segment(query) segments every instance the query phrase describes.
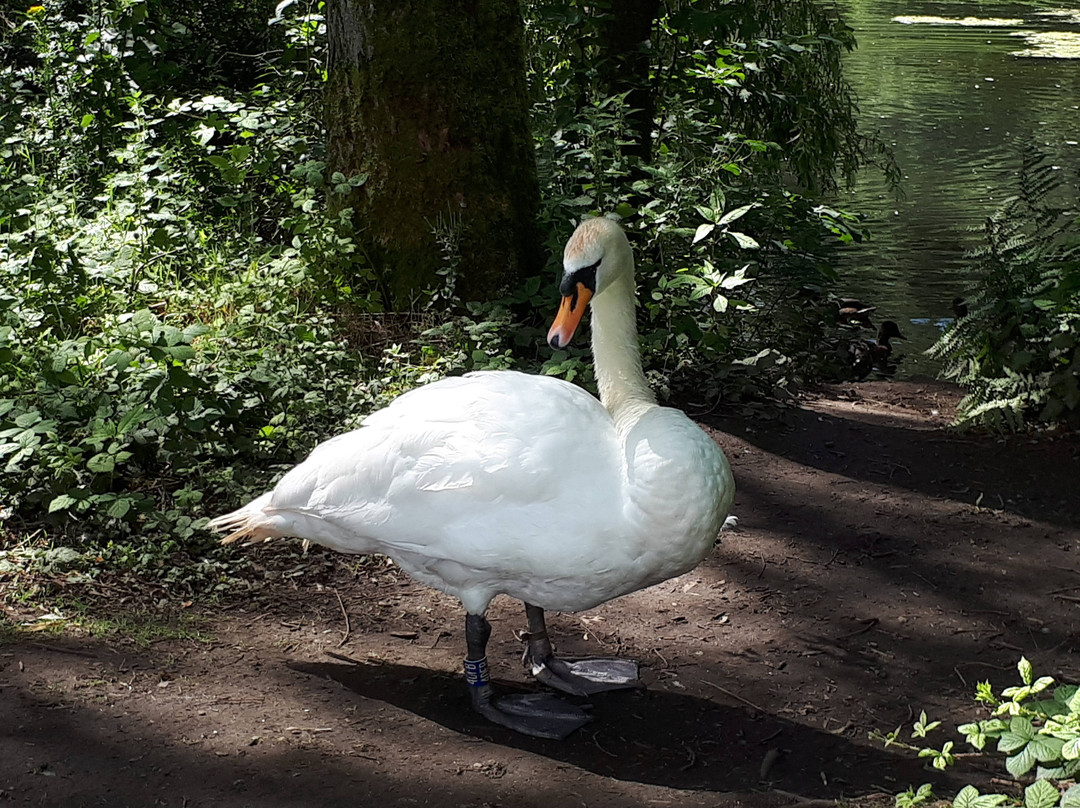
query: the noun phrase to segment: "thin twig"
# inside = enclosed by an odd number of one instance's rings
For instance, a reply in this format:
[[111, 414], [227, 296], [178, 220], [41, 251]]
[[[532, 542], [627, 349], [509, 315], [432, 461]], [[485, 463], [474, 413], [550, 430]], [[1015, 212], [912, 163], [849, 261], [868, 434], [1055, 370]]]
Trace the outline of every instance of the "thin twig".
[[658, 649], [654, 648], [653, 647], [652, 652], [662, 660], [665, 670], [670, 669], [670, 664], [666, 658], [660, 653]]
[[337, 647], [340, 648], [346, 644], [351, 632], [350, 620], [342, 599], [336, 589], [333, 590], [339, 604], [345, 623], [345, 632], [343, 637]]
[[91, 652], [54, 646], [36, 642], [32, 642], [28, 645], [41, 649], [66, 654], [96, 659], [98, 654]]
[[714, 688], [726, 695], [749, 706], [762, 713], [767, 712], [752, 702], [720, 686], [705, 680], [699, 680], [704, 684]]
[[607, 649], [609, 646], [599, 635], [597, 631], [588, 623], [583, 618], [579, 617], [577, 619], [579, 623], [584, 630], [586, 635], [590, 635], [602, 648]]
[[696, 763], [696, 754], [692, 748], [684, 744], [684, 748], [687, 754], [687, 763], [679, 768], [680, 773], [690, 770]]
[[619, 756], [604, 748], [599, 742], [597, 738], [597, 733], [593, 733], [592, 738], [594, 744], [600, 751], [609, 756], [613, 758], [617, 758]]
[[837, 641], [846, 639], [866, 633], [877, 626], [879, 622], [879, 618], [871, 618], [859, 621], [865, 624], [862, 628], [856, 630], [839, 636], [834, 639], [834, 642]]
[[326, 655], [336, 659], [356, 665], [366, 665], [367, 663], [347, 656], [330, 651], [323, 651]]
[[958, 662], [956, 667], [965, 666], [972, 666], [985, 667], [997, 670], [1011, 670], [1016, 666], [1012, 665], [1003, 666], [981, 661], [974, 660], [972, 661], [964, 661]]
[[919, 578], [935, 589], [939, 589], [938, 585], [929, 579], [917, 572], [909, 571], [911, 575]]
[[778, 789], [772, 789], [771, 793], [780, 795], [794, 800], [797, 808], [835, 808], [839, 804], [837, 801], [825, 799], [813, 799], [807, 798], [795, 793]]

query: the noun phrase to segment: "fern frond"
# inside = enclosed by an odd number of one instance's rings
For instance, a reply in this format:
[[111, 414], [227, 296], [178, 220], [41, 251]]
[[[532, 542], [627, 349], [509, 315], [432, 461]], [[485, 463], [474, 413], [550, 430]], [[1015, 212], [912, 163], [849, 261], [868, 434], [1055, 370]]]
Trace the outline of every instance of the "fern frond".
[[1063, 198], [1077, 189], [1033, 145], [1023, 147], [1016, 191], [982, 224], [983, 244], [967, 255], [980, 269], [978, 280], [965, 291], [969, 314], [951, 325], [927, 353], [943, 362], [942, 375], [964, 386], [968, 391], [958, 409], [958, 425], [978, 425], [997, 430], [1020, 430], [1033, 421], [1080, 420], [1080, 218], [1075, 213], [1076, 201]]

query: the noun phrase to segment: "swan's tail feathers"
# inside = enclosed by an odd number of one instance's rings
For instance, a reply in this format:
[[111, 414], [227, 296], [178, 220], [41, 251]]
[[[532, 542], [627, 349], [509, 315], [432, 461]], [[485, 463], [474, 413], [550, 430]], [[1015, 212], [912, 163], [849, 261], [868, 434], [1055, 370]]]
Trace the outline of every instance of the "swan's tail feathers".
[[228, 533], [220, 541], [225, 545], [241, 540], [248, 544], [282, 537], [280, 533], [272, 527], [265, 509], [270, 500], [270, 494], [267, 493], [237, 510], [213, 519], [207, 524], [207, 528], [212, 531]]

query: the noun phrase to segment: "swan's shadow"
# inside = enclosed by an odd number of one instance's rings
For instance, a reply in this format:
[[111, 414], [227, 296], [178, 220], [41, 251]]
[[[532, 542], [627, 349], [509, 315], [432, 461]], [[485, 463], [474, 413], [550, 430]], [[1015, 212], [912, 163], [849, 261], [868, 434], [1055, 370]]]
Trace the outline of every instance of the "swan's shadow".
[[[921, 761], [852, 742], [847, 738], [747, 708], [718, 704], [698, 697], [657, 690], [612, 692], [591, 697], [594, 721], [562, 742], [526, 737], [487, 722], [470, 710], [462, 679], [420, 668], [379, 662], [359, 664], [291, 662], [289, 668], [333, 681], [366, 698], [377, 699], [463, 734], [561, 761], [606, 777], [683, 789], [736, 792], [775, 788], [810, 797], [833, 798], [878, 792], [893, 793], [926, 782], [935, 782], [935, 792], [962, 786], [961, 780], [925, 769]], [[505, 682], [495, 683], [501, 693], [521, 690]], [[766, 777], [760, 775], [768, 757]]]

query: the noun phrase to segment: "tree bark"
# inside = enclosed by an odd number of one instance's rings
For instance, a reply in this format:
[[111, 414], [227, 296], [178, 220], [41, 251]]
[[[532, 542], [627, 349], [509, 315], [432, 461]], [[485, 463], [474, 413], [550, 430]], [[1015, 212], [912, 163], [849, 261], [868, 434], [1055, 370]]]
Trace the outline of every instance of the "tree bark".
[[627, 93], [626, 102], [631, 111], [627, 117], [634, 136], [634, 143], [623, 147], [623, 153], [638, 156], [644, 162], [649, 162], [652, 154], [652, 135], [655, 113], [654, 90], [650, 75], [650, 54], [648, 48], [653, 26], [660, 9], [660, 0], [615, 0], [601, 27], [601, 40], [604, 58], [602, 76], [610, 93]]
[[329, 69], [326, 104], [330, 169], [351, 176], [366, 174], [368, 179], [345, 203], [353, 206], [359, 244], [381, 279], [391, 307], [404, 308], [424, 289], [444, 285], [450, 272], [458, 296], [465, 300], [488, 299], [507, 289], [517, 278], [536, 273], [543, 264], [536, 221], [539, 197], [525, 83], [522, 19], [518, 0], [331, 0], [328, 4]]

